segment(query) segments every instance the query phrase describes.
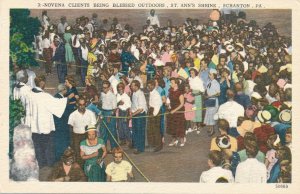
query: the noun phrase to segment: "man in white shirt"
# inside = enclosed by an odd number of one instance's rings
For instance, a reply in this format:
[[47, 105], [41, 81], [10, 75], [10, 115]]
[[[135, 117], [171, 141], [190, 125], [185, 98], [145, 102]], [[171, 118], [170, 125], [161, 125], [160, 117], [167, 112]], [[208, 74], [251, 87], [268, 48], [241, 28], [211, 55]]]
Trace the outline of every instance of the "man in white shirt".
[[136, 80], [133, 80], [130, 86], [133, 93], [132, 98], [132, 104], [131, 109], [132, 115], [132, 138], [133, 144], [135, 148], [134, 154], [138, 154], [142, 152], [144, 152], [145, 146], [145, 138], [146, 118], [147, 106], [146, 99], [144, 93], [140, 89], [140, 82]]
[[117, 97], [118, 113], [120, 118], [117, 119], [117, 126], [120, 142], [121, 140], [121, 144], [122, 144], [126, 143], [129, 147], [130, 146], [131, 138], [130, 130], [128, 124], [127, 118], [124, 117], [126, 117], [130, 114], [131, 102], [131, 100], [129, 96], [124, 92], [125, 88], [125, 86], [123, 82], [119, 83], [117, 87], [118, 91]]
[[116, 140], [118, 139], [116, 129], [116, 120], [115, 115], [117, 107], [117, 100], [116, 95], [112, 93], [111, 89], [111, 85], [110, 82], [105, 80], [104, 82], [103, 80], [102, 86], [103, 92], [101, 93], [102, 111], [103, 120], [101, 124], [100, 131], [101, 136], [107, 146], [107, 141], [109, 138], [111, 148], [112, 149], [118, 146], [117, 145]]
[[37, 87], [32, 89], [31, 98], [31, 125], [32, 139], [34, 144], [36, 156], [40, 169], [46, 166], [52, 166], [54, 163], [54, 149], [53, 136], [55, 129], [53, 114], [59, 118], [63, 116], [67, 103], [67, 98], [63, 98], [59, 99], [54, 97], [48, 93], [44, 92], [45, 85], [45, 81], [46, 81], [44, 76], [37, 76], [35, 79], [35, 83]]
[[91, 125], [95, 125], [96, 123], [96, 118], [94, 113], [86, 108], [86, 103], [87, 105], [85, 98], [84, 98], [80, 96], [77, 101], [77, 105], [78, 109], [70, 114], [69, 118], [68, 123], [70, 127], [71, 135], [71, 146], [75, 153], [75, 158], [77, 162], [81, 165], [83, 164], [83, 161], [80, 156], [80, 142], [86, 138], [85, 129], [86, 126]]
[[17, 82], [14, 88], [13, 93], [13, 98], [14, 100], [18, 100], [20, 99], [23, 106], [25, 110], [25, 116], [21, 121], [21, 123], [26, 125], [30, 127], [31, 125], [31, 117], [30, 119], [31, 111], [31, 98], [32, 88], [24, 83], [28, 83], [28, 75], [26, 71], [24, 70], [19, 70], [16, 74], [16, 80]]
[[159, 27], [160, 27], [160, 23], [157, 15], [155, 15], [155, 10], [153, 9], [151, 9], [150, 14], [147, 19], [148, 20], [150, 20], [150, 26], [151, 24], [154, 28]]
[[200, 177], [200, 183], [216, 183], [216, 182], [219, 178], [223, 178], [225, 179], [230, 183], [234, 182], [234, 178], [231, 171], [226, 169], [224, 169], [221, 167], [222, 159], [222, 153], [219, 151], [213, 150], [215, 151], [210, 151], [209, 155], [208, 164], [208, 165], [210, 169], [206, 171], [203, 171]]
[[159, 151], [161, 150], [163, 145], [162, 142], [162, 138], [160, 132], [161, 116], [159, 115], [162, 104], [162, 99], [159, 93], [156, 89], [156, 84], [154, 80], [150, 80], [147, 84], [148, 90], [150, 91], [149, 104], [149, 109], [148, 113], [149, 119], [148, 117], [147, 134], [148, 144], [153, 147], [155, 152]]
[[108, 182], [127, 182], [129, 176], [131, 182], [134, 178], [132, 171], [132, 165], [127, 161], [123, 160], [123, 151], [121, 148], [117, 147], [118, 148], [114, 148], [113, 153], [114, 161], [109, 164], [108, 165], [106, 169], [107, 179]]
[[258, 154], [258, 149], [257, 145], [252, 145], [254, 146], [247, 146], [246, 149], [246, 153], [248, 157], [248, 159], [238, 164], [236, 171], [235, 182], [238, 183], [266, 183], [267, 181], [267, 170], [265, 164], [264, 164], [260, 162], [256, 159], [257, 152]]
[[231, 128], [233, 127], [237, 127], [237, 121], [238, 117], [243, 117], [245, 111], [243, 106], [233, 100], [235, 95], [233, 90], [229, 89], [228, 89], [226, 93], [228, 100], [228, 101], [220, 106], [218, 111], [214, 117], [215, 120], [222, 119], [224, 119], [228, 121]]
[[111, 73], [111, 77], [107, 80], [110, 82], [113, 94], [117, 95], [118, 94], [117, 87], [117, 86], [119, 82], [119, 75], [118, 77], [119, 71], [119, 65], [115, 64], [114, 63], [113, 68]]

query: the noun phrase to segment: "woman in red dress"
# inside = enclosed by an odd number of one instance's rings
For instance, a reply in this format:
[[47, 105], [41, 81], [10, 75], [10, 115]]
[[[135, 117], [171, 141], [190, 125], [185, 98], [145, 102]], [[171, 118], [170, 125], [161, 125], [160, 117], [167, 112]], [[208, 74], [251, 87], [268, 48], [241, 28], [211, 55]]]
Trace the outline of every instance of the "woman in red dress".
[[171, 135], [172, 135], [172, 142], [168, 145], [171, 146], [175, 146], [178, 144], [178, 140], [180, 140], [180, 147], [184, 146], [185, 127], [184, 106], [184, 99], [183, 92], [179, 87], [179, 79], [175, 78], [170, 78], [171, 87], [169, 90], [169, 94], [170, 106], [169, 113], [167, 119], [167, 133]]

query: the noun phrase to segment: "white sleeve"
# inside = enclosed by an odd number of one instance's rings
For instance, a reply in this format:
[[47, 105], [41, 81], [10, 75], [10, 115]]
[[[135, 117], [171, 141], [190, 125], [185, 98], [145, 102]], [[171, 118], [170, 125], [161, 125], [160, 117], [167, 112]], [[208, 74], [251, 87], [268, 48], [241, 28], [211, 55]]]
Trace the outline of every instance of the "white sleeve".
[[75, 112], [71, 113], [68, 120], [68, 124], [74, 127], [74, 113]]
[[152, 108], [154, 108], [153, 115], [156, 116], [159, 112], [162, 105], [162, 101], [161, 97], [158, 92], [155, 92], [153, 97], [153, 101], [152, 102], [154, 107]]
[[44, 98], [44, 103], [47, 110], [52, 114], [60, 118], [64, 112], [67, 104], [67, 98], [60, 98], [62, 99], [56, 98], [54, 97], [49, 94], [45, 93]]

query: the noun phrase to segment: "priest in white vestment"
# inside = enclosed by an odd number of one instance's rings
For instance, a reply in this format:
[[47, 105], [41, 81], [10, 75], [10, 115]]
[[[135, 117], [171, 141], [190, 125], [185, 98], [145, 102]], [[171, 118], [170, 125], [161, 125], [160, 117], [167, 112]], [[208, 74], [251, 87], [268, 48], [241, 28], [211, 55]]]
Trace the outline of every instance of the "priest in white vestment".
[[32, 110], [31, 125], [32, 137], [34, 144], [36, 155], [39, 165], [40, 169], [46, 166], [52, 166], [54, 162], [54, 150], [53, 135], [53, 131], [55, 131], [55, 126], [53, 116], [54, 115], [60, 118], [63, 114], [67, 104], [67, 98], [63, 98], [59, 99], [54, 97], [48, 93], [44, 92], [45, 80], [44, 76], [37, 76], [35, 80], [36, 87], [32, 89]]

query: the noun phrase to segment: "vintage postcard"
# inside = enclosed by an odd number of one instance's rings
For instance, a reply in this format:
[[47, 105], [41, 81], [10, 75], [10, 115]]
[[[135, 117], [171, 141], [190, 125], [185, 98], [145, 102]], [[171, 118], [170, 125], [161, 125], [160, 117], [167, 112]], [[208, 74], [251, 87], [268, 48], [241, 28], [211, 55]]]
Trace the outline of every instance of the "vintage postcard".
[[115, 0], [94, 1], [74, 0], [58, 1], [31, 0], [26, 2], [12, 1], [0, 1], [1, 31], [0, 64], [2, 75], [0, 79], [0, 127], [3, 132], [0, 138], [1, 152], [0, 159], [0, 193], [7, 193], [296, 193], [299, 188], [299, 146], [300, 138], [297, 133], [299, 116], [297, 109], [300, 70], [296, 62], [299, 61], [299, 34], [300, 2], [296, 0], [281, 2], [268, 0], [260, 1], [233, 0], [217, 1], [174, 0], [166, 2], [161, 1]]

